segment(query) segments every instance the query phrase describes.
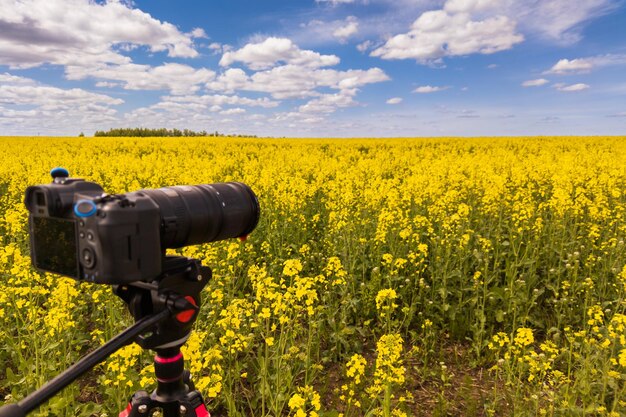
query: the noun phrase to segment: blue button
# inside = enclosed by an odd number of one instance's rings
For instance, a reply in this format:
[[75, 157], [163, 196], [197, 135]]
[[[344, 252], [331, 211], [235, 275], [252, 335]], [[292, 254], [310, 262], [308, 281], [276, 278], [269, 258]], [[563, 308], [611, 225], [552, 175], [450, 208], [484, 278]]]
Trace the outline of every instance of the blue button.
[[53, 168], [50, 173], [53, 178], [61, 177], [65, 178], [69, 177], [69, 173], [67, 169], [60, 167], [55, 167], [57, 168]]
[[97, 211], [97, 207], [95, 203], [91, 200], [81, 199], [75, 203], [74, 208], [74, 212], [76, 216], [81, 218], [93, 216]]

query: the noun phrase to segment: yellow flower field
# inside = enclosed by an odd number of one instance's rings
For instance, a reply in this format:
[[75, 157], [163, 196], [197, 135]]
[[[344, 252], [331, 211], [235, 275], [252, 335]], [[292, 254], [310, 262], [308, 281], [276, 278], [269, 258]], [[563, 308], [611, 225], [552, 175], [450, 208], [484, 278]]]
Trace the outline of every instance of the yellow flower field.
[[[26, 210], [22, 201], [26, 186], [51, 182], [50, 168], [66, 167], [72, 176], [98, 182], [109, 194], [174, 185], [238, 181], [248, 184], [259, 197], [262, 214], [259, 225], [246, 242], [234, 239], [177, 250], [213, 268], [214, 276], [204, 291], [202, 311], [183, 353], [213, 416], [282, 416], [315, 417], [456, 415], [475, 416], [625, 416], [626, 412], [626, 138], [573, 138], [299, 139], [179, 138], [0, 138], [0, 365], [0, 404], [17, 401], [133, 322], [121, 301], [104, 285], [78, 284], [71, 279], [37, 272], [30, 267]], [[40, 416], [117, 415], [134, 391], [154, 388], [151, 354], [132, 344], [117, 353], [36, 412]]]

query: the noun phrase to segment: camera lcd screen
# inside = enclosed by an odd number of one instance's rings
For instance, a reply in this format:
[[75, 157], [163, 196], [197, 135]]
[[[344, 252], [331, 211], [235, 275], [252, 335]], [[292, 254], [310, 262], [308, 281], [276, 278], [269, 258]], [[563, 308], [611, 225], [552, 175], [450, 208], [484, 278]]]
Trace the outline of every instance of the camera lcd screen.
[[31, 252], [35, 257], [35, 266], [40, 269], [51, 272], [72, 277], [78, 279], [79, 272], [77, 256], [76, 235], [76, 222], [73, 220], [44, 217], [32, 217], [32, 241], [33, 249]]

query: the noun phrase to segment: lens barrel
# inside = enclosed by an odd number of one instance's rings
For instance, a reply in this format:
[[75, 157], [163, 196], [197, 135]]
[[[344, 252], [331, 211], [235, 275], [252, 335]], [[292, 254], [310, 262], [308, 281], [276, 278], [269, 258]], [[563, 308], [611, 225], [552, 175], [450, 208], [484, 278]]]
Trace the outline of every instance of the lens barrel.
[[147, 189], [128, 194], [146, 195], [159, 206], [161, 215], [161, 247], [166, 248], [176, 248], [190, 245], [206, 243], [230, 238], [247, 236], [257, 225], [260, 215], [260, 208], [257, 197], [247, 185], [237, 182], [206, 184], [191, 186], [175, 186], [156, 189]]

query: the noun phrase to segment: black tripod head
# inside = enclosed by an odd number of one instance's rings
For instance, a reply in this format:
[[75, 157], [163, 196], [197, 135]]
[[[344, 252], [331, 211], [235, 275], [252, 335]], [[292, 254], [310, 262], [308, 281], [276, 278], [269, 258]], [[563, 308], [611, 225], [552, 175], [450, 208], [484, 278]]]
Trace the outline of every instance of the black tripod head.
[[130, 312], [136, 321], [149, 316], [157, 314], [166, 309], [172, 311], [172, 315], [158, 324], [151, 332], [139, 336], [135, 342], [145, 349], [152, 349], [156, 350], [182, 346], [189, 336], [192, 326], [196, 319], [201, 302], [201, 292], [211, 277], [210, 267], [202, 266], [198, 260], [177, 256], [166, 256], [164, 260], [163, 273], [159, 278], [151, 283], [137, 282], [126, 285], [117, 285], [113, 286], [114, 293], [120, 297], [127, 305]]
[[22, 417], [42, 404], [76, 379], [125, 345], [135, 342], [145, 349], [152, 349], [156, 351], [155, 362], [155, 372], [157, 380], [157, 389], [151, 394], [141, 390], [132, 397], [127, 408], [120, 413], [120, 417], [151, 416], [155, 410], [161, 410], [163, 417], [210, 417], [200, 393], [196, 391], [188, 372], [184, 370], [184, 361], [180, 348], [188, 338], [193, 324], [197, 318], [201, 302], [200, 294], [211, 276], [211, 269], [201, 265], [200, 261], [183, 257], [165, 257], [164, 272], [159, 278], [150, 283], [140, 282], [114, 286], [114, 291], [127, 305], [136, 322], [99, 348], [89, 354], [45, 385], [16, 404], [11, 404], [0, 407], [0, 417]]

